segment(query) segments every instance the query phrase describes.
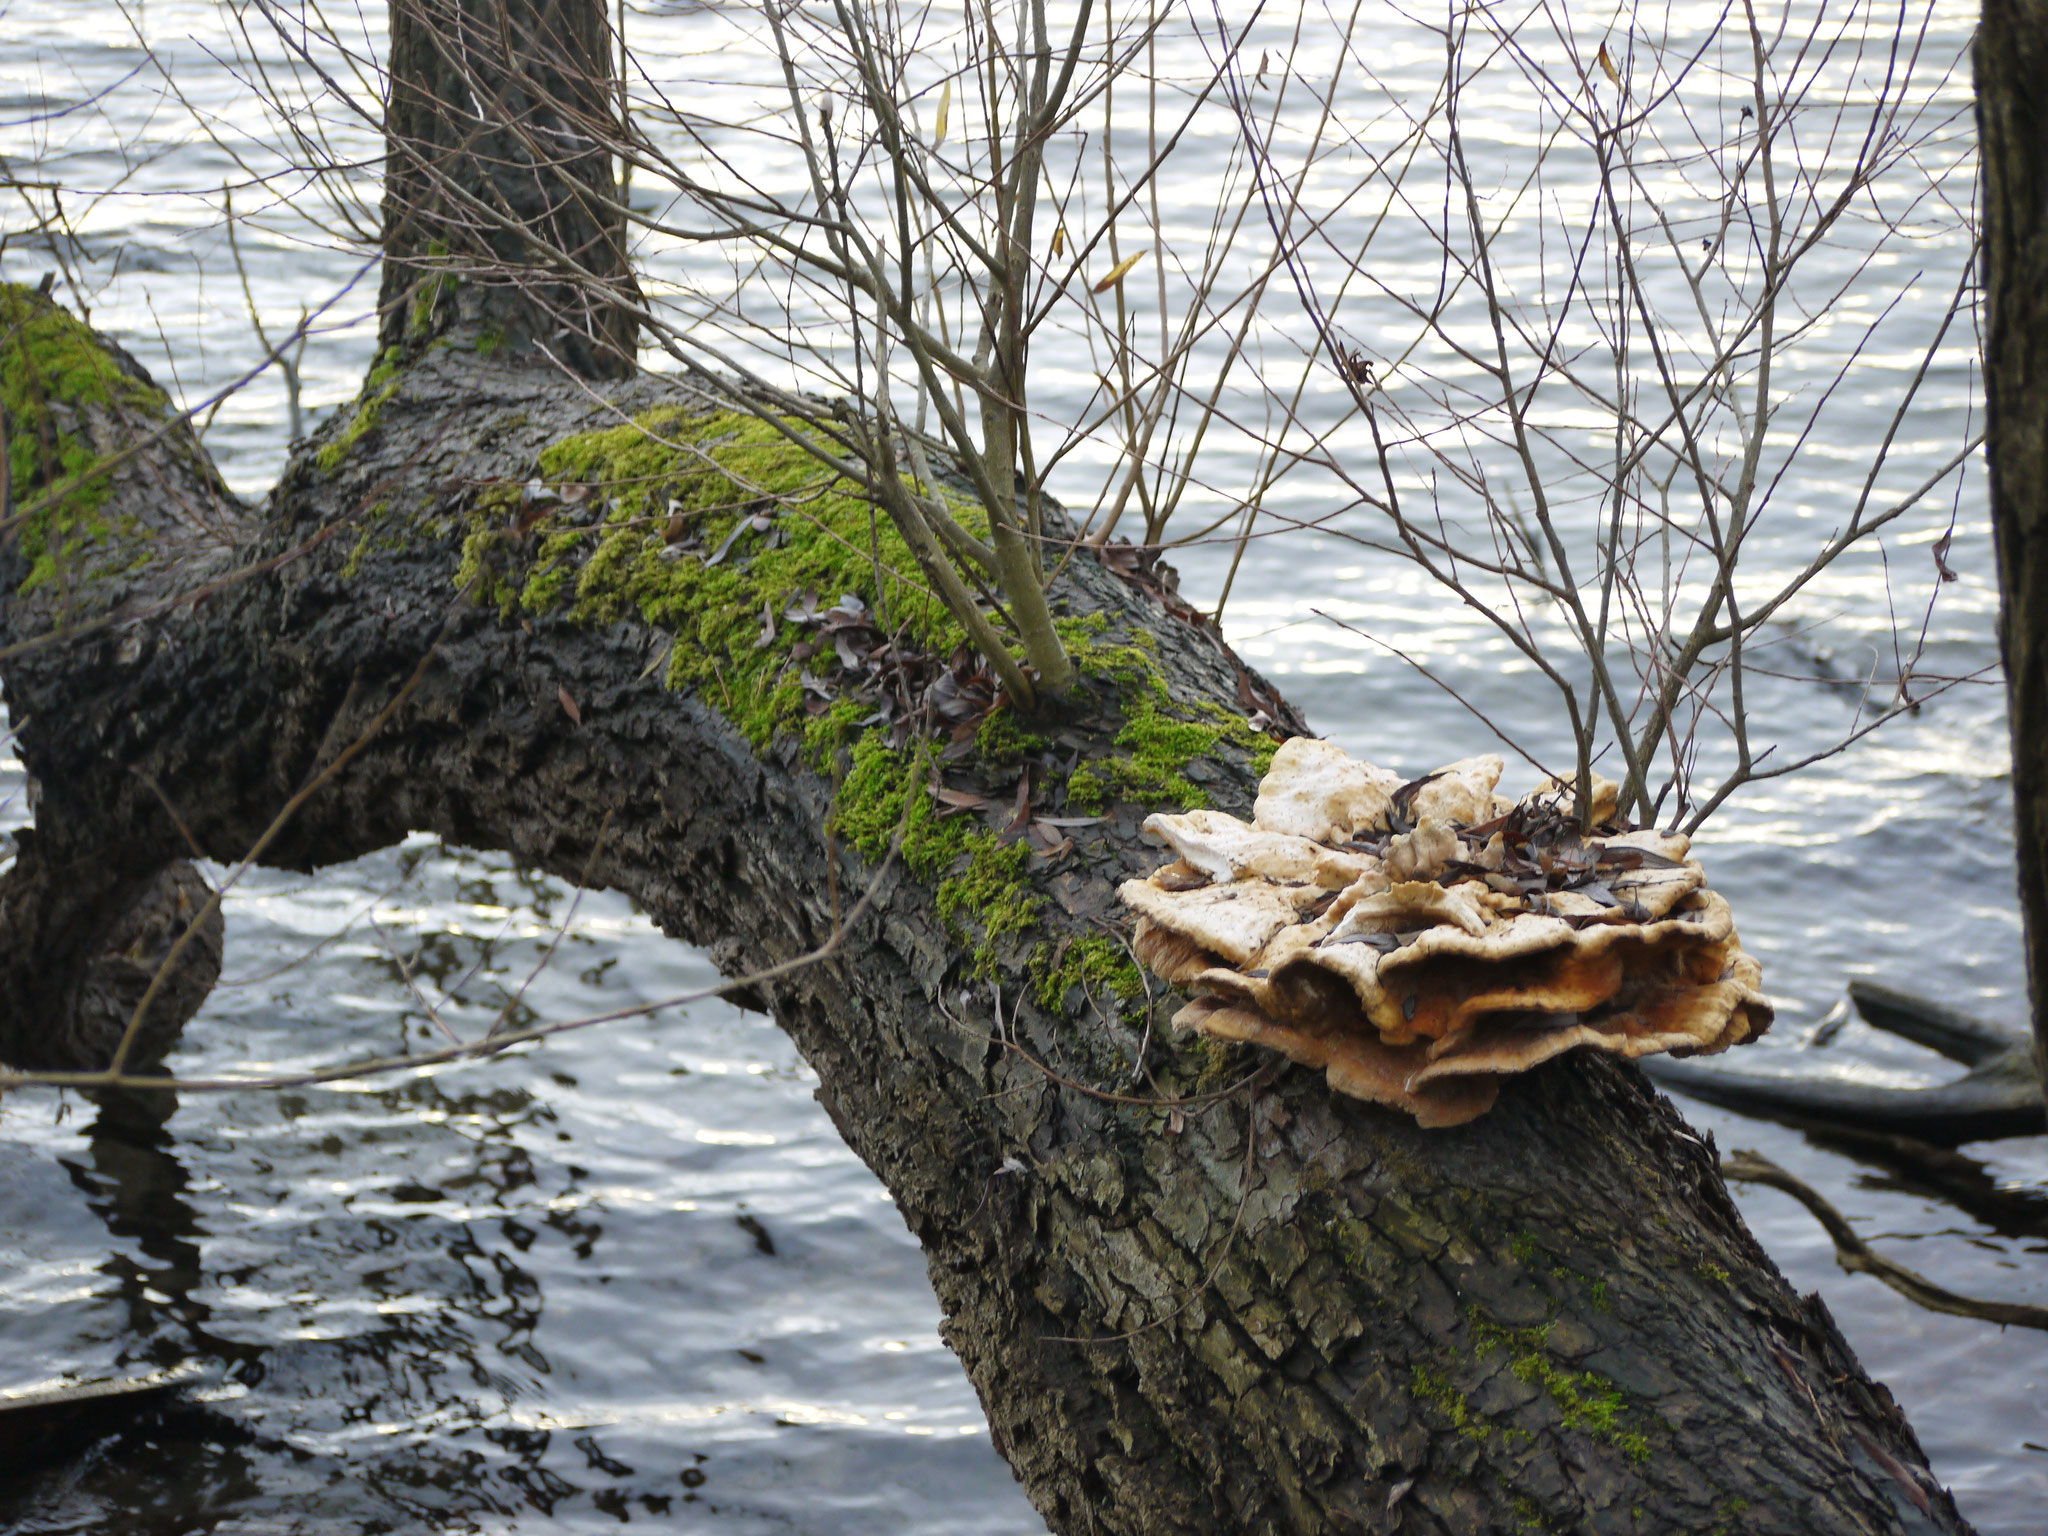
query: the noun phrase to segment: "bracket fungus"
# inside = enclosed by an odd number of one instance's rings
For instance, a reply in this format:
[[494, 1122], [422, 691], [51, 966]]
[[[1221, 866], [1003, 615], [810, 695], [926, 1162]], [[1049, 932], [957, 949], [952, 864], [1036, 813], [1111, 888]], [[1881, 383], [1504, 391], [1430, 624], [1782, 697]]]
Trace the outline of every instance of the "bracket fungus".
[[1256, 1043], [1324, 1072], [1336, 1091], [1405, 1110], [1426, 1128], [1464, 1124], [1492, 1107], [1502, 1079], [1571, 1049], [1592, 1048], [1623, 1056], [1712, 1054], [1761, 1035], [1773, 1020], [1756, 961], [1740, 948], [1728, 903], [1709, 888], [1685, 837], [1616, 823], [1612, 786], [1595, 781], [1593, 830], [1581, 832], [1568, 790], [1548, 781], [1518, 803], [1495, 792], [1504, 765], [1498, 755], [1468, 758], [1408, 783], [1323, 741], [1296, 737], [1277, 750], [1248, 824], [1214, 810], [1151, 816], [1145, 824], [1177, 857], [1148, 878], [1126, 881], [1119, 894], [1138, 916], [1133, 948], [1145, 965], [1192, 997], [1173, 1022], [1215, 1038]]

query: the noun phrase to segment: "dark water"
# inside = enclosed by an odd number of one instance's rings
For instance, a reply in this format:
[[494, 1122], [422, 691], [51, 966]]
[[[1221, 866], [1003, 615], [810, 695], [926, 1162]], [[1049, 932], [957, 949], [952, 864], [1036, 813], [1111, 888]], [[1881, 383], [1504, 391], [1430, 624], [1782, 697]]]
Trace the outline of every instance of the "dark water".
[[[922, 1261], [882, 1190], [842, 1145], [809, 1094], [814, 1080], [769, 1020], [712, 1003], [654, 1028], [575, 1036], [532, 1058], [352, 1092], [188, 1098], [171, 1122], [21, 1101], [12, 1108], [0, 1180], [0, 1230], [21, 1236], [1, 1271], [0, 1354], [16, 1380], [195, 1357], [216, 1363], [214, 1377], [163, 1425], [109, 1444], [13, 1506], [17, 1530], [595, 1529], [629, 1521], [750, 1531], [1029, 1531], [1035, 1520], [992, 1451], [971, 1389], [938, 1341]], [[309, 886], [271, 876], [237, 903], [230, 980], [301, 952], [368, 895], [387, 891], [375, 922], [276, 979], [222, 988], [177, 1066], [309, 1063], [335, 1053], [426, 1044], [434, 1028], [400, 979], [405, 969], [448, 1024], [472, 1025], [525, 981], [568, 897], [495, 864], [420, 846], [387, 853]], [[526, 1006], [552, 1016], [687, 991], [713, 979], [702, 958], [655, 935], [614, 897], [586, 896], [571, 937], [526, 992]], [[457, 1003], [440, 993], [471, 973]]]
[[[992, 1449], [972, 1391], [940, 1342], [923, 1264], [884, 1192], [841, 1144], [812, 1098], [813, 1078], [769, 1020], [715, 1003], [580, 1034], [493, 1064], [298, 1094], [189, 1095], [167, 1121], [41, 1093], [0, 1107], [0, 1388], [198, 1358], [210, 1375], [176, 1410], [9, 1495], [0, 1523], [25, 1532], [581, 1531], [626, 1526], [740, 1533], [1028, 1532], [1042, 1528]], [[1829, 1048], [1803, 1047], [1850, 977], [1865, 976], [2017, 1021], [2021, 990], [2004, 717], [1995, 685], [1954, 689], [1838, 760], [1737, 798], [1699, 845], [1782, 1009], [1777, 1031], [1726, 1069], [1924, 1083], [1953, 1069], [1853, 1022]], [[704, 957], [662, 938], [614, 896], [573, 894], [494, 859], [419, 841], [315, 878], [255, 873], [230, 899], [228, 974], [173, 1063], [182, 1074], [293, 1068], [429, 1045], [499, 1013], [559, 1019], [688, 991], [713, 979]], [[271, 130], [225, 63], [230, 10], [196, 2], [119, 8], [85, 0], [14, 0], [0, 14], [0, 152], [70, 187], [93, 314], [193, 399], [252, 361], [254, 340], [211, 192], [235, 167], [148, 69], [146, 38], [192, 108], [257, 145]], [[1556, 710], [1497, 638], [1398, 564], [1328, 533], [1252, 545], [1225, 623], [1234, 641], [1347, 749], [1415, 772], [1494, 745], [1470, 715], [1397, 659], [1315, 616], [1330, 612], [1403, 647], [1515, 736], [1556, 750]], [[1747, 1217], [1796, 1286], [1822, 1292], [1868, 1367], [1897, 1394], [1962, 1506], [1987, 1534], [2034, 1536], [2048, 1507], [2047, 1338], [1918, 1311], [1872, 1280], [1841, 1275], [1820, 1229], [1783, 1195], [1737, 1190]], [[1885, 1252], [1959, 1291], [2048, 1305], [2048, 1143], [1965, 1148], [1977, 1168], [1959, 1203], [1866, 1159], [1715, 1110], [1687, 1109], [1726, 1148], [1755, 1147], [1817, 1185]], [[350, 397], [369, 357], [369, 279], [288, 209], [265, 205], [244, 243], [253, 294], [274, 328], [327, 295], [344, 295], [304, 357], [306, 406], [325, 411]], [[1993, 662], [1993, 580], [1979, 484], [1956, 502], [1955, 569], [1927, 631], [1931, 666], [1961, 676]], [[1892, 592], [1871, 562], [1845, 568], [1815, 599], [1833, 630], [1780, 636], [1799, 673], [1861, 669], [1884, 641]], [[273, 374], [223, 408], [207, 439], [237, 486], [259, 493], [282, 461], [284, 390]], [[1792, 756], [1828, 743], [1854, 719], [1855, 699], [1824, 682], [1758, 679], [1753, 704]], [[1910, 426], [1921, 463], [1960, 440], [1976, 407], [1966, 339]], [[1887, 554], [1921, 573], [1946, 511], [1901, 530]], [[0, 276], [34, 280], [54, 254], [18, 240], [0, 248]], [[1793, 485], [1800, 518], [1846, 495], [1847, 470]], [[1218, 589], [1225, 553], [1198, 548], [1180, 560], [1191, 592]], [[25, 106], [104, 93], [59, 122], [25, 126]], [[1843, 462], [1886, 426], [1876, 403], [1851, 421]], [[1935, 40], [1959, 52], [1974, 12], [1939, 10]], [[635, 10], [647, 46], [689, 41]], [[1929, 265], [1961, 259], [1952, 237], [1927, 239]], [[24, 818], [16, 767], [4, 783], [13, 823]], [[1846, 341], [1813, 334], [1814, 369]]]

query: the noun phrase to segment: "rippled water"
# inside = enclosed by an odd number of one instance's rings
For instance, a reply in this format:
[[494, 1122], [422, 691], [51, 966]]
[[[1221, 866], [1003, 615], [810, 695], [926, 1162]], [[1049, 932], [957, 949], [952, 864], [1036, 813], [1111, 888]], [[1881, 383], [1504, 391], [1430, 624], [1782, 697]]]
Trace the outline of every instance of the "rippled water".
[[[24, 1531], [567, 1530], [630, 1524], [740, 1532], [1031, 1531], [1041, 1526], [990, 1447], [972, 1391], [941, 1344], [920, 1258], [880, 1187], [844, 1148], [811, 1095], [814, 1079], [769, 1020], [710, 1002], [656, 1026], [625, 1024], [571, 1036], [513, 1059], [370, 1086], [279, 1095], [187, 1096], [166, 1125], [40, 1094], [15, 1097], [0, 1124], [0, 1386], [196, 1356], [214, 1368], [188, 1408], [20, 1491], [0, 1514]], [[1995, 687], [1948, 692], [1844, 757], [1736, 799], [1700, 847], [1782, 1007], [1776, 1032], [1729, 1068], [1914, 1083], [1946, 1075], [1944, 1064], [1854, 1023], [1822, 1052], [1802, 1045], [1851, 977], [1867, 976], [2016, 1021], [2022, 1013], [2005, 727]], [[614, 896], [573, 893], [484, 857], [419, 841], [315, 878], [257, 874], [231, 897], [227, 975], [174, 1062], [187, 1075], [427, 1045], [506, 1007], [559, 1018], [687, 991], [712, 979], [704, 957], [664, 939]], [[211, 188], [240, 173], [149, 70], [145, 39], [193, 110], [257, 136], [264, 124], [222, 57], [229, 9], [151, 0], [127, 13], [84, 0], [17, 0], [0, 11], [0, 154], [66, 186], [95, 317], [193, 400], [260, 356]], [[1509, 731], [1554, 749], [1555, 713], [1493, 638], [1400, 566], [1331, 533], [1254, 544], [1226, 623], [1239, 647], [1347, 749], [1413, 771], [1493, 744], [1465, 711], [1391, 655], [1313, 616], [1332, 612], [1421, 657]], [[1796, 1286], [1822, 1291], [1868, 1367], [1896, 1392], [1963, 1507], [1985, 1532], [2038, 1532], [2048, 1490], [2041, 1337], [1921, 1312], [1870, 1280], [1840, 1275], [1821, 1231], [1784, 1196], [1738, 1189], [1746, 1215]], [[2048, 1146], [2033, 1140], [1969, 1149], [1987, 1175], [1969, 1210], [1779, 1127], [1688, 1106], [1724, 1147], [1756, 1147], [1818, 1185], [1886, 1252], [1960, 1291], [2048, 1304]], [[307, 407], [327, 410], [351, 396], [367, 359], [373, 278], [259, 190], [241, 190], [250, 290], [274, 331], [338, 292], [303, 362]], [[1965, 674], [1995, 661], [1991, 560], [1978, 485], [1966, 485], [1929, 652], [1941, 672]], [[284, 390], [274, 373], [224, 405], [206, 439], [237, 486], [260, 493], [285, 454]], [[1755, 704], [1794, 755], [1841, 731], [1855, 707], [1839, 687], [1760, 679]], [[1840, 668], [1857, 670], [1885, 593], [1864, 565], [1823, 591]], [[1909, 462], [1929, 463], [1960, 440], [1972, 403], [1966, 356], [1914, 419]], [[635, 38], [689, 56], [694, 16], [634, 11]], [[1902, 530], [1889, 553], [1920, 571], [1945, 512]], [[52, 253], [10, 236], [0, 274], [33, 281]], [[1181, 560], [1190, 591], [1215, 591], [1225, 554], [1197, 548]], [[1874, 404], [1845, 418], [1844, 462], [1883, 428]], [[1942, 11], [1935, 41], [1958, 50], [1971, 17]], [[1817, 473], [1794, 500], [1822, 506], [1839, 490]], [[26, 121], [49, 100], [92, 103], [54, 121]], [[23, 820], [18, 766], [8, 769], [9, 816]]]
[[[188, 1098], [166, 1130], [23, 1102], [11, 1108], [0, 1176], [0, 1229], [23, 1240], [6, 1262], [0, 1355], [15, 1380], [195, 1356], [221, 1364], [195, 1412], [50, 1482], [15, 1517], [21, 1530], [268, 1530], [582, 1528], [627, 1520], [711, 1520], [733, 1530], [1024, 1531], [1035, 1522], [991, 1446], [973, 1393], [939, 1340], [921, 1258], [886, 1197], [810, 1097], [816, 1081], [769, 1019], [711, 1003], [662, 1026], [576, 1035], [529, 1059], [354, 1091]], [[228, 978], [176, 1063], [186, 1073], [258, 1062], [274, 1068], [433, 1042], [433, 1020], [472, 1025], [519, 992], [552, 940], [571, 896], [492, 861], [446, 853], [422, 840], [309, 882], [267, 875], [234, 902]], [[662, 939], [618, 897], [585, 895], [563, 947], [524, 990], [524, 1006], [555, 1018], [689, 991], [716, 980], [702, 956]], [[263, 976], [336, 933], [343, 936], [281, 975]], [[343, 927], [371, 899], [371, 922]]]

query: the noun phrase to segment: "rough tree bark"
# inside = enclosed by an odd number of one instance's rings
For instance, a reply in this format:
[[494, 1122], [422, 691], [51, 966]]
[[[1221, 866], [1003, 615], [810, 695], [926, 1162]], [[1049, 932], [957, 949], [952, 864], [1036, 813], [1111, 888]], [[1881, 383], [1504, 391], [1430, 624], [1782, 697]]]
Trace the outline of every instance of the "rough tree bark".
[[[664, 927], [745, 972], [808, 953], [871, 882], [879, 897], [838, 952], [772, 983], [767, 1001], [821, 1076], [820, 1099], [923, 1242], [949, 1341], [980, 1392], [999, 1448], [1057, 1532], [1964, 1532], [1891, 1398], [1861, 1372], [1820, 1301], [1795, 1297], [1740, 1221], [1707, 1146], [1625, 1065], [1567, 1057], [1510, 1084], [1492, 1114], [1449, 1133], [1331, 1095], [1317, 1075], [1150, 1034], [1172, 1005], [1115, 996], [1116, 969], [1067, 968], [1117, 923], [1114, 884], [1160, 860], [1138, 834], [1144, 807], [1120, 800], [1060, 858], [965, 852], [936, 870], [870, 858], [839, 834], [860, 775], [892, 771], [921, 796], [910, 753], [822, 754], [793, 729], [750, 741], [720, 683], [674, 691], [651, 661], [704, 633], [695, 616], [476, 602], [497, 561], [525, 562], [516, 493], [551, 445], [669, 405], [668, 433], [711, 407], [674, 379], [588, 384], [453, 323], [306, 445], [262, 509], [229, 498], [193, 440], [135, 366], [32, 293], [6, 290], [0, 362], [16, 466], [0, 585], [0, 673], [41, 798], [36, 841], [61, 838], [107, 912], [192, 852], [313, 869], [423, 830], [632, 893]], [[1041, 796], [1089, 766], [1126, 785], [1138, 735], [1179, 745], [1173, 772], [1223, 809], [1248, 810], [1256, 777], [1239, 691], [1255, 685], [1216, 637], [1087, 558], [1073, 561], [1054, 602], [1094, 649], [1071, 709], [1036, 741], [984, 742], [946, 774], [1009, 799], [1028, 764]], [[95, 1042], [57, 1036], [10, 993], [0, 1045], [12, 1065], [88, 1065]], [[43, 915], [0, 928], [9, 968], [77, 972], [93, 955]], [[43, 504], [63, 468], [136, 444], [103, 493]], [[1142, 1057], [1182, 1108], [1132, 1102], [1129, 1065]]]
[[1983, 182], [1986, 412], [1990, 503], [2001, 595], [2000, 640], [2007, 681], [2021, 900], [2038, 1071], [2048, 1087], [2048, 104], [2041, 87], [2048, 74], [2048, 4], [2040, 0], [1985, 0], [1974, 56]]
[[585, 0], [405, 0], [391, 6], [379, 346], [409, 356], [454, 326], [515, 353], [544, 348], [585, 378], [624, 378], [633, 372], [636, 331], [630, 308], [638, 299], [625, 249], [625, 221], [607, 144], [618, 141], [612, 34], [604, 5]]

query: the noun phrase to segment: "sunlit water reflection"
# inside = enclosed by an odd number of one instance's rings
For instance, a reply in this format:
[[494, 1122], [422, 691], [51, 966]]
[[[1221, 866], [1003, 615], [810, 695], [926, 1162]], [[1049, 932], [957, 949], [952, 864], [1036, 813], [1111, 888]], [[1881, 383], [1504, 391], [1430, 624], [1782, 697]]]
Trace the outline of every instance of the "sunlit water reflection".
[[[647, 1025], [574, 1035], [512, 1061], [342, 1090], [187, 1098], [166, 1131], [22, 1104], [7, 1119], [4, 1230], [24, 1234], [0, 1294], [0, 1352], [12, 1376], [51, 1375], [196, 1354], [222, 1362], [205, 1417], [187, 1414], [143, 1446], [125, 1440], [17, 1513], [20, 1529], [186, 1529], [209, 1513], [223, 1530], [501, 1528], [509, 1516], [563, 1530], [685, 1513], [736, 1530], [1029, 1530], [1033, 1520], [991, 1447], [972, 1391], [938, 1338], [921, 1259], [886, 1197], [810, 1097], [815, 1080], [771, 1021], [712, 1001]], [[716, 980], [702, 956], [662, 939], [618, 897], [587, 894], [551, 963], [535, 973], [570, 899], [560, 886], [420, 841], [317, 879], [260, 875], [233, 902], [228, 977], [176, 1063], [186, 1074], [253, 1065], [280, 1071], [357, 1053], [431, 1046], [441, 1021], [473, 1029], [523, 992], [522, 1007], [555, 1019], [692, 992]], [[270, 979], [251, 979], [342, 935]], [[340, 925], [377, 896], [365, 922]]]

